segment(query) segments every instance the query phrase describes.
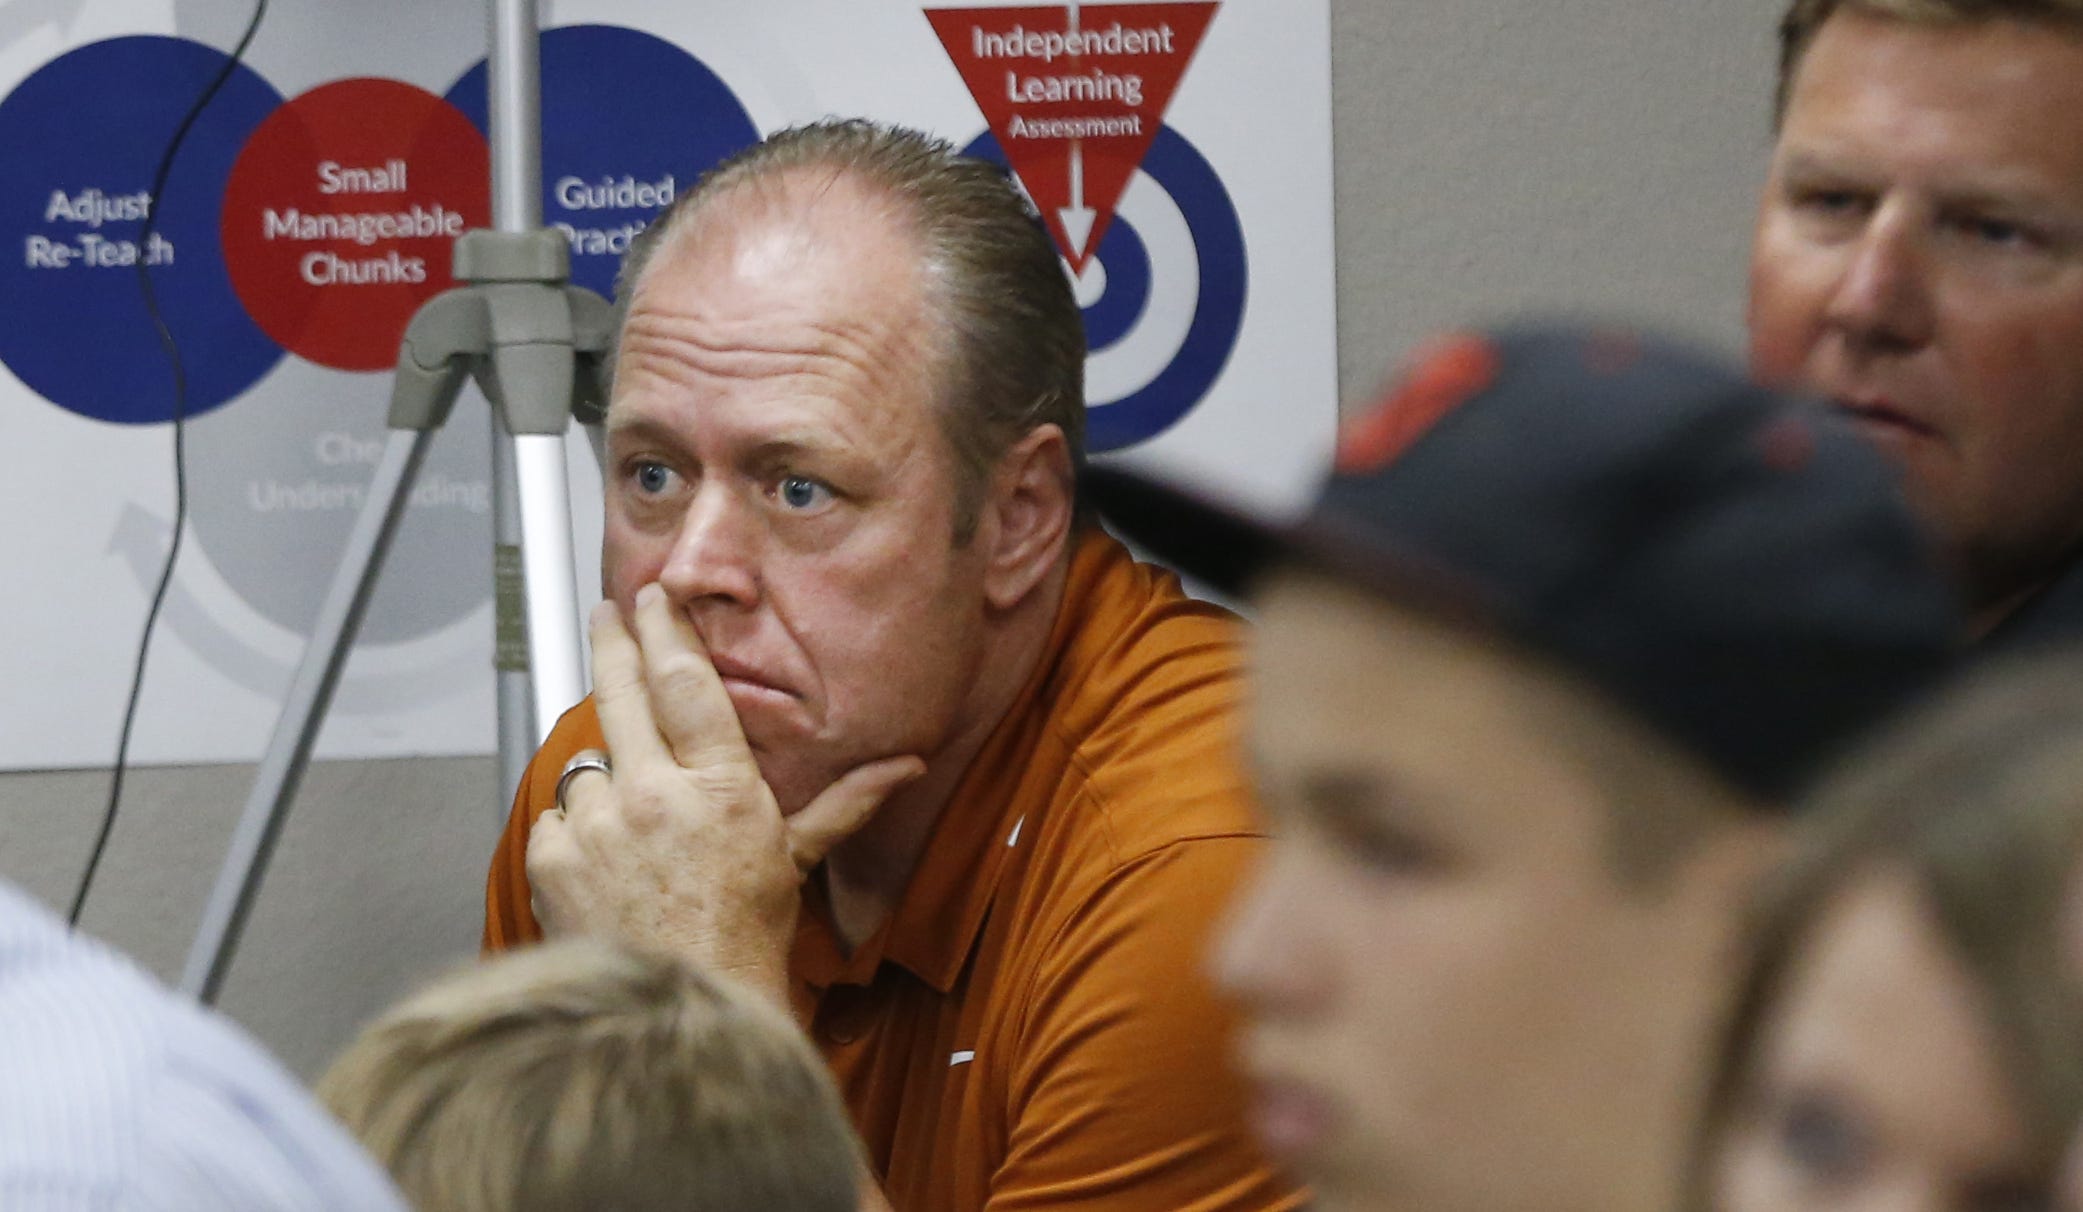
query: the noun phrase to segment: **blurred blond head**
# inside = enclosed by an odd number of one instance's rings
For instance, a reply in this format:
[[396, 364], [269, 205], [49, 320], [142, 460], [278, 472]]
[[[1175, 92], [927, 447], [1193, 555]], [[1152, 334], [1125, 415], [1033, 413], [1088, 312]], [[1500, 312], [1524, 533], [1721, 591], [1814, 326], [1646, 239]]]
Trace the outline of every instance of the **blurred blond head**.
[[601, 1208], [711, 1212], [754, 1208], [790, 1212], [852, 1212], [858, 1202], [859, 1150], [835, 1090], [818, 1056], [782, 1012], [748, 991], [675, 962], [593, 941], [571, 941], [529, 949], [458, 971], [390, 1010], [354, 1040], [317, 1085], [318, 1095], [388, 1169], [421, 1212], [565, 1212]]
[[1730, 1212], [1860, 1206], [1874, 1209], [2050, 1206], [2055, 1165], [2083, 1113], [2083, 991], [2062, 960], [2066, 910], [2083, 845], [2083, 653], [2035, 653], [1979, 673], [1853, 761], [1813, 797], [1803, 849], [1765, 886], [1754, 916], [1754, 956], [1731, 1022], [1705, 1132], [1694, 1206]]

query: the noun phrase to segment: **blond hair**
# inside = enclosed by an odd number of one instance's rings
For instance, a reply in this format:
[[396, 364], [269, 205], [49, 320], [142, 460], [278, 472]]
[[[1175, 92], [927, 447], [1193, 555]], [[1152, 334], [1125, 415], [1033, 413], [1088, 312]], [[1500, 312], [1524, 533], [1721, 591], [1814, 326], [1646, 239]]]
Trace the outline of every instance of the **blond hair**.
[[1775, 99], [1775, 125], [1783, 119], [1795, 76], [1808, 48], [1826, 21], [1841, 8], [1919, 24], [1964, 24], [1999, 19], [2035, 22], [2083, 33], [2083, 0], [1792, 0], [1779, 25], [1779, 71]]
[[2083, 1110], [2083, 999], [2062, 961], [2065, 912], [2083, 852], [2083, 660], [2033, 653], [2030, 662], [1985, 671], [1861, 754], [1814, 796], [1804, 816], [1812, 821], [1798, 855], [1769, 881], [1752, 916], [1752, 963], [1735, 1004], [1702, 1136], [1694, 1206], [1707, 1207], [1713, 1143], [1737, 1113], [1768, 1022], [1823, 913], [1860, 877], [1883, 870], [1905, 873], [1928, 908], [1946, 949], [1966, 972], [1997, 1042], [1998, 1060], [2040, 1163], [2051, 1171]]
[[852, 1212], [858, 1200], [859, 1152], [836, 1091], [817, 1054], [784, 1014], [753, 993], [673, 961], [591, 941], [554, 943], [500, 956], [455, 973], [391, 1009], [356, 1037], [317, 1084], [318, 1096], [389, 1170], [411, 1203], [425, 1212], [570, 1212], [603, 1207], [635, 1212], [727, 1212], [754, 1208], [788, 1212]]
[[956, 456], [958, 540], [974, 528], [991, 469], [1014, 444], [1040, 426], [1053, 424], [1063, 433], [1075, 480], [1084, 465], [1086, 343], [1082, 315], [1061, 262], [1033, 206], [1004, 169], [958, 152], [947, 142], [916, 131], [855, 119], [822, 121], [784, 130], [716, 165], [670, 205], [632, 242], [616, 282], [616, 333], [626, 321], [634, 290], [664, 248], [678, 241], [718, 200], [810, 171], [828, 171], [852, 179], [890, 200], [920, 246], [931, 314], [924, 318], [940, 336], [938, 420]]

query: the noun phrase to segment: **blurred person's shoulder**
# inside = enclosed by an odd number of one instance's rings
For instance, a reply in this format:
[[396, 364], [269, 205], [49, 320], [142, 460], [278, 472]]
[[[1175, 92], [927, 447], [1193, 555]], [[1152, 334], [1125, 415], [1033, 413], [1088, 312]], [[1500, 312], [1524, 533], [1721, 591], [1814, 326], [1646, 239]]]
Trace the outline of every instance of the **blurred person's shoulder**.
[[2052, 644], [2083, 645], [2083, 550], [2072, 556], [2052, 581], [1993, 629], [1983, 640], [1981, 647], [1988, 655], [1999, 655]]
[[402, 1207], [385, 1177], [282, 1067], [228, 1021], [172, 993], [112, 949], [72, 933], [49, 911], [17, 890], [0, 883], [0, 1036], [9, 1042], [0, 1052], [0, 1207], [29, 1210], [79, 1207], [269, 1209], [357, 1212]]

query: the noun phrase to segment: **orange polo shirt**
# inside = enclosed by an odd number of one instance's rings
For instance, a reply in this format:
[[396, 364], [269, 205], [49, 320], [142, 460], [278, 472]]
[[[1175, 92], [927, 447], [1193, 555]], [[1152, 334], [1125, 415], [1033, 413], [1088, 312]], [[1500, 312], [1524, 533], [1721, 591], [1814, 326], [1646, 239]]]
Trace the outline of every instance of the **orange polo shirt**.
[[[790, 965], [797, 1013], [832, 1069], [896, 1212], [965, 1212], [1060, 1209], [1088, 1212], [1204, 1212], [1302, 1207], [1306, 1200], [1263, 1157], [1245, 1125], [1245, 1093], [1228, 1063], [1233, 1017], [1202, 972], [1212, 928], [1264, 844], [1240, 760], [1240, 625], [1230, 614], [1185, 596], [1170, 573], [1133, 561], [1118, 543], [1096, 530], [1077, 541], [1062, 609], [1039, 667], [960, 783], [890, 921], [848, 956], [829, 928], [820, 880], [810, 879]], [[564, 717], [531, 765], [489, 873], [485, 946], [493, 950], [541, 937], [530, 911], [524, 864], [527, 828], [551, 802], [556, 776], [574, 751], [603, 744], [590, 700]]]

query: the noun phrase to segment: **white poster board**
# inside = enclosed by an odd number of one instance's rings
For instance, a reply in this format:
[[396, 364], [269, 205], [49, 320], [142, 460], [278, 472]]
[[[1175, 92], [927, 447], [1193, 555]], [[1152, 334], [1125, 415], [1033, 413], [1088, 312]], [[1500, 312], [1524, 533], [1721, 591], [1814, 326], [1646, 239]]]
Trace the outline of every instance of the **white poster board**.
[[[187, 526], [146, 681], [132, 758], [153, 764], [257, 758], [380, 447], [391, 363], [406, 319], [446, 278], [452, 233], [486, 221], [482, 7], [462, 0], [276, 0], [251, 50], [190, 134], [160, 200], [154, 239], [138, 242], [149, 181], [179, 117], [220, 69], [249, 9], [233, 0], [25, 3], [0, 3], [0, 491], [14, 591], [0, 599], [0, 770], [105, 765], [112, 757], [141, 623], [173, 530], [172, 369], [142, 302], [137, 261], [145, 259], [186, 370]], [[1012, 163], [1074, 271], [1093, 349], [1087, 371], [1094, 453], [1207, 483], [1270, 508], [1298, 508], [1328, 461], [1336, 426], [1328, 0], [1187, 0], [1134, 4], [911, 5], [887, 0], [764, 0], [762, 4], [659, 5], [638, 0], [561, 0], [543, 9], [545, 220], [566, 229], [578, 282], [605, 291], [629, 234], [711, 162], [765, 131], [828, 115], [860, 115], [920, 127]], [[436, 443], [317, 749], [321, 758], [489, 752], [494, 742], [487, 410], [473, 389]], [[581, 584], [597, 581], [598, 479], [582, 440], [571, 441]]]

